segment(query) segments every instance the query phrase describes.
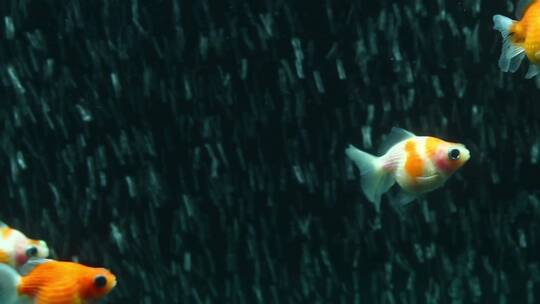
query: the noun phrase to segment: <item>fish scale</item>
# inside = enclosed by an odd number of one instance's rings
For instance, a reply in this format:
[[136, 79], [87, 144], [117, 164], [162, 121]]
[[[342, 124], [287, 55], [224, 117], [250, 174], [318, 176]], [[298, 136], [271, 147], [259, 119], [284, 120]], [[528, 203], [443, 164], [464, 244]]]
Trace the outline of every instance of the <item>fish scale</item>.
[[535, 64], [540, 64], [540, 56], [536, 54], [540, 51], [540, 2], [536, 2], [527, 9], [527, 13], [525, 14], [524, 19], [527, 23], [527, 33], [524, 45], [525, 51], [529, 60]]

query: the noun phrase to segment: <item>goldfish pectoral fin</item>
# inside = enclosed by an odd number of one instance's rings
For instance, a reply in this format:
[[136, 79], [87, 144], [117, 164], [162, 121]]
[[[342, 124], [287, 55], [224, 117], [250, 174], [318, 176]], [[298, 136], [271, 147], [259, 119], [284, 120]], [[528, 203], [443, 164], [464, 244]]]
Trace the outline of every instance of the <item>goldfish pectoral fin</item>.
[[540, 73], [540, 66], [536, 65], [531, 63], [528, 70], [527, 74], [525, 76], [526, 79], [530, 79], [535, 77], [539, 75]]
[[30, 258], [25, 264], [20, 267], [19, 272], [20, 274], [24, 276], [28, 274], [37, 266], [41, 264], [46, 263], [52, 261], [51, 259], [37, 258]]
[[429, 176], [424, 176], [416, 177], [416, 181], [419, 183], [424, 184], [431, 184], [439, 181], [440, 176], [438, 174], [434, 174]]
[[0, 303], [7, 304], [14, 304], [19, 303], [19, 298], [17, 289], [20, 282], [20, 277], [16, 270], [9, 266], [5, 264], [0, 264]]

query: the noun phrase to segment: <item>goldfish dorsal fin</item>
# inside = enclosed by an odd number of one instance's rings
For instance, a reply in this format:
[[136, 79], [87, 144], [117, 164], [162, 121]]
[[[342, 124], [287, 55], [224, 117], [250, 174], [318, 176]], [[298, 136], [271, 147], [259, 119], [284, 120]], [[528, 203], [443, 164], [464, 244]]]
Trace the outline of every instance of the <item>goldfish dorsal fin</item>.
[[530, 4], [531, 4], [537, 0], [519, 0], [519, 1], [516, 5], [515, 12], [515, 16], [519, 19], [521, 19], [523, 17], [524, 13]]
[[386, 137], [383, 142], [379, 150], [379, 154], [385, 154], [391, 147], [400, 142], [406, 139], [411, 138], [416, 136], [416, 135], [404, 129], [396, 127], [393, 127], [391, 131]]
[[35, 268], [39, 265], [52, 261], [51, 259], [37, 258], [30, 258], [25, 264], [21, 266], [19, 271], [22, 276], [23, 274], [23, 276], [27, 275]]

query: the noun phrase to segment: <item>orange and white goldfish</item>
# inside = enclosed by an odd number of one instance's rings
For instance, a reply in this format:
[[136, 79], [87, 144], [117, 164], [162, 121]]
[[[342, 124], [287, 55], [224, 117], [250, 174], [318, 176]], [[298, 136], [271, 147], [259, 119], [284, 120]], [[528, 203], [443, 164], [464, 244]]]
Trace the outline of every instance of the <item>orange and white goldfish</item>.
[[527, 57], [530, 63], [528, 71], [525, 78], [529, 79], [540, 75], [540, 0], [520, 0], [516, 7], [516, 16], [518, 20], [513, 20], [507, 17], [500, 15], [493, 16], [494, 28], [500, 32], [503, 38], [502, 49], [499, 61], [499, 67], [504, 72], [515, 72], [519, 67], [523, 59]]
[[41, 240], [36, 240], [30, 239], [18, 230], [12, 228], [3, 223], [0, 222], [0, 262], [11, 266], [17, 268], [23, 265], [31, 258], [46, 258], [49, 254], [49, 249], [45, 241]]
[[106, 296], [117, 284], [116, 277], [108, 269], [89, 267], [78, 263], [41, 259], [31, 259], [23, 268], [21, 275], [14, 269], [4, 264], [0, 264], [0, 304], [21, 304], [25, 303], [44, 304], [77, 304], [92, 303]]
[[361, 183], [363, 191], [369, 201], [375, 204], [377, 212], [379, 212], [381, 196], [386, 192], [397, 182], [401, 188], [399, 195], [392, 202], [395, 207], [402, 207], [408, 204], [423, 194], [441, 187], [452, 174], [469, 160], [470, 152], [463, 144], [448, 142], [431, 136], [417, 136], [403, 129], [393, 128], [387, 140], [388, 148], [384, 155], [378, 157], [360, 150], [351, 145], [346, 150], [346, 155], [354, 162], [361, 172]]

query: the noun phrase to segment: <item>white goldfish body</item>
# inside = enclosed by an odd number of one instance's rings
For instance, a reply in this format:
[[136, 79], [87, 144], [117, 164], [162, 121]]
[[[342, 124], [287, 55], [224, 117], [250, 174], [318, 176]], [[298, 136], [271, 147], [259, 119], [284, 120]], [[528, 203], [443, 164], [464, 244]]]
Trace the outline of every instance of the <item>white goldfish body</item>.
[[346, 150], [346, 154], [356, 165], [359, 169], [361, 174], [361, 183], [363, 191], [369, 201], [375, 204], [376, 210], [380, 211], [381, 196], [391, 188], [396, 182], [401, 187], [401, 191], [393, 203], [398, 208], [408, 204], [423, 194], [441, 187], [452, 174], [469, 160], [470, 152], [463, 144], [448, 142], [438, 138], [429, 136], [417, 136], [403, 129], [393, 128], [387, 141], [390, 146], [383, 156], [378, 157], [360, 150], [351, 145]]
[[49, 254], [49, 249], [45, 241], [30, 239], [20, 231], [10, 227], [0, 221], [0, 262], [11, 266], [17, 269], [27, 262], [31, 258], [46, 258]]

